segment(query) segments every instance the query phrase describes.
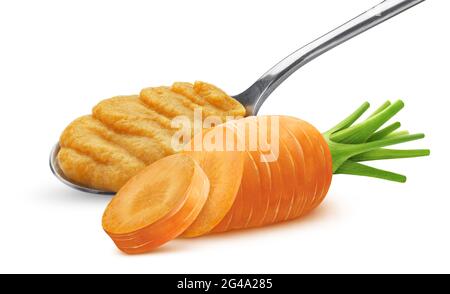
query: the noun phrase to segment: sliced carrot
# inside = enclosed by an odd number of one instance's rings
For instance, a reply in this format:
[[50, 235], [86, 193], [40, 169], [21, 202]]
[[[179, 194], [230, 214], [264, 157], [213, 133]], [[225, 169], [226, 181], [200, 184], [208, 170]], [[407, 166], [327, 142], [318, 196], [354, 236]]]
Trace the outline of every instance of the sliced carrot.
[[269, 208], [265, 217], [263, 224], [270, 224], [274, 223], [277, 219], [279, 213], [283, 195], [283, 183], [281, 171], [281, 168], [278, 161], [272, 161], [268, 163], [270, 169], [272, 182], [269, 203]]
[[322, 202], [326, 195], [331, 184], [332, 174], [332, 160], [328, 145], [321, 134], [310, 124], [306, 124], [304, 129], [310, 129], [307, 131], [315, 147], [314, 149], [315, 153], [314, 157], [317, 162], [316, 164], [318, 172], [317, 176], [318, 188], [316, 191], [313, 201], [309, 209], [311, 210], [318, 206]]
[[[201, 151], [192, 151], [192, 145], [187, 146], [185, 153], [196, 160], [209, 178], [211, 186], [208, 199], [201, 212], [192, 225], [183, 233], [182, 237], [196, 237], [208, 233], [222, 221], [233, 205], [240, 186], [244, 167], [245, 155], [245, 151], [240, 151], [233, 145], [234, 150], [227, 151], [226, 146], [222, 146], [222, 150], [217, 150], [207, 151], [212, 146], [208, 146], [207, 140], [196, 140], [199, 135], [198, 133], [190, 143], [201, 142]], [[224, 144], [227, 134], [233, 137], [237, 146], [238, 139], [233, 129], [226, 124], [223, 124], [202, 133], [203, 139], [207, 136], [219, 138], [222, 137]]]
[[[246, 159], [244, 163], [244, 169], [240, 189], [233, 205], [226, 216], [212, 232], [217, 232], [274, 223], [297, 217], [309, 211], [321, 202], [330, 184], [331, 176], [331, 156], [324, 140], [319, 132], [306, 122], [291, 117], [280, 117], [279, 140], [279, 152], [277, 160], [269, 162], [261, 162], [260, 155], [267, 154], [259, 149], [255, 151], [249, 151], [252, 160]], [[248, 127], [265, 123], [261, 117], [249, 117], [232, 124], [241, 131], [246, 143], [246, 150], [250, 149]], [[268, 183], [262, 188], [262, 174]], [[267, 130], [272, 132], [277, 130]]]
[[[290, 130], [301, 147], [303, 152], [305, 175], [305, 190], [306, 203], [304, 207], [295, 213], [296, 217], [300, 216], [308, 212], [315, 207], [317, 195], [322, 191], [327, 183], [327, 181], [323, 180], [324, 176], [329, 177], [333, 176], [331, 171], [329, 171], [329, 175], [324, 174], [324, 169], [320, 165], [327, 165], [326, 161], [322, 161], [323, 156], [318, 157], [317, 148], [317, 138], [314, 133], [320, 134], [316, 129], [306, 122], [292, 117], [284, 116], [280, 118], [284, 126]], [[331, 156], [325, 159], [331, 161]], [[328, 149], [324, 151], [330, 153]]]
[[250, 138], [252, 135], [252, 131], [257, 131], [258, 129], [256, 117], [250, 117], [246, 119], [232, 122], [233, 127], [234, 126], [238, 136], [242, 136], [245, 144], [246, 155], [246, 160], [244, 164], [244, 175], [247, 177], [252, 179], [251, 181], [243, 180], [241, 184], [242, 209], [237, 208], [229, 229], [245, 228], [250, 226], [250, 222], [254, 214], [259, 210], [261, 210], [260, 205], [260, 182], [258, 167], [253, 158], [252, 152], [258, 152], [257, 145], [253, 146]]
[[[275, 181], [271, 191], [272, 203], [269, 207], [268, 214], [272, 216], [266, 219], [267, 223], [274, 223], [283, 220], [285, 213], [291, 200], [292, 195], [289, 195], [291, 190], [292, 182], [287, 177], [292, 178], [292, 167], [285, 158], [286, 152], [285, 148], [281, 143], [279, 136], [279, 130], [272, 129], [271, 119], [277, 119], [277, 117], [262, 116], [245, 118], [249, 124], [254, 124], [259, 131], [264, 130], [258, 134], [258, 145], [260, 157], [260, 161], [264, 159], [264, 155], [266, 155], [265, 159], [273, 156], [274, 161], [266, 162], [271, 170], [271, 175]], [[245, 182], [252, 182], [256, 180], [252, 174], [245, 174]], [[269, 151], [260, 149], [267, 146], [262, 146], [266, 143], [271, 147]], [[276, 137], [271, 136], [277, 131]], [[254, 194], [254, 198], [258, 198], [258, 195]], [[278, 150], [278, 154], [275, 154], [276, 149]], [[258, 199], [253, 200], [257, 203]], [[279, 146], [276, 148], [274, 144]], [[272, 142], [273, 139], [277, 142]]]
[[261, 160], [261, 152], [251, 152], [253, 158], [258, 167], [258, 171], [260, 180], [259, 180], [261, 187], [260, 189], [261, 193], [259, 196], [259, 209], [255, 209], [248, 227], [255, 227], [263, 225], [265, 219], [269, 209], [269, 205], [271, 197], [272, 183], [271, 172], [269, 164], [265, 161]]
[[282, 125], [292, 133], [295, 140], [296, 140], [302, 151], [302, 157], [304, 173], [304, 183], [303, 196], [305, 197], [303, 206], [298, 209], [300, 210], [295, 212], [296, 215], [300, 215], [309, 207], [313, 197], [316, 186], [316, 179], [311, 175], [310, 171], [314, 169], [314, 160], [311, 156], [313, 152], [311, 144], [308, 140], [308, 138], [302, 128], [297, 126], [303, 121], [297, 122], [287, 117], [283, 116], [279, 118], [282, 122]]
[[[226, 215], [218, 225], [211, 231], [212, 233], [229, 231], [233, 229], [238, 223], [238, 225], [242, 223], [243, 216], [248, 206], [248, 201], [245, 190], [246, 190], [246, 185], [243, 185], [243, 178], [245, 173], [248, 173], [248, 165], [249, 157], [246, 151], [244, 157], [243, 173], [241, 177], [241, 181], [238, 192], [237, 192], [234, 203]], [[236, 128], [233, 123], [229, 123], [230, 127], [236, 132]], [[245, 170], [247, 166], [247, 171]]]
[[240, 229], [248, 227], [252, 227], [261, 226], [269, 208], [270, 192], [270, 185], [271, 181], [270, 168], [266, 162], [260, 161], [260, 153], [258, 152], [252, 156], [250, 152], [247, 153], [251, 155], [246, 158], [242, 182], [234, 203], [233, 206], [218, 226], [216, 226], [212, 232], [222, 232], [234, 229]]
[[[253, 206], [252, 213], [247, 223], [246, 227], [254, 227], [262, 225], [265, 217], [269, 208], [270, 193], [271, 185], [271, 180], [270, 167], [264, 159], [263, 155], [257, 146], [250, 146], [247, 144], [247, 148], [252, 159], [251, 164], [255, 167], [253, 175], [244, 173], [245, 176], [254, 180], [242, 182], [254, 182], [254, 187], [251, 193], [254, 194], [250, 197], [253, 201]], [[251, 134], [251, 127], [254, 127], [257, 131], [259, 123], [257, 117], [247, 118], [249, 128], [246, 132], [246, 138], [249, 144], [249, 137], [256, 134]]]
[[294, 170], [295, 177], [293, 181], [295, 185], [296, 189], [294, 200], [292, 204], [293, 205], [287, 217], [287, 219], [295, 218], [298, 212], [303, 210], [306, 204], [307, 200], [305, 193], [305, 163], [304, 158], [303, 151], [301, 146], [290, 130], [283, 125], [280, 126], [281, 129], [280, 132], [283, 136], [286, 141], [286, 144], [288, 148], [288, 151], [294, 161]]
[[267, 195], [263, 192], [263, 181], [261, 173], [264, 173], [264, 168], [261, 163], [260, 158], [256, 154], [257, 152], [253, 151], [248, 153], [250, 156], [251, 164], [254, 168], [253, 169], [254, 174], [253, 177], [254, 181], [251, 181], [252, 185], [250, 188], [251, 194], [250, 196], [252, 208], [245, 227], [254, 227], [259, 225], [262, 221], [268, 201]]
[[242, 190], [240, 187], [236, 195], [235, 200], [232, 206], [224, 217], [220, 222], [220, 223], [213, 228], [209, 233], [216, 233], [225, 232], [231, 230], [232, 219], [233, 220], [239, 214], [235, 211], [238, 209], [242, 210], [243, 202]]
[[[248, 138], [249, 134], [249, 128], [256, 123], [256, 119], [248, 118], [244, 120], [240, 120], [238, 124], [234, 121], [228, 123], [229, 127], [235, 131], [237, 136], [241, 136], [246, 149], [243, 173], [245, 176], [252, 179], [251, 181], [242, 179], [238, 193], [232, 207], [222, 221], [216, 226], [212, 232], [221, 232], [244, 227], [254, 226], [255, 224], [251, 222], [255, 214], [262, 214], [267, 206], [267, 200], [263, 201], [260, 199], [262, 194], [261, 187], [261, 182], [259, 176], [259, 169], [258, 165], [254, 159], [254, 156], [260, 160], [260, 154], [258, 150], [250, 151]], [[253, 154], [251, 153], [257, 153], [257, 156]]]
[[278, 215], [275, 222], [278, 222], [286, 220], [292, 208], [295, 197], [295, 192], [296, 178], [294, 173], [295, 171], [294, 163], [290, 156], [291, 156], [289, 151], [286, 145], [285, 139], [280, 134], [279, 143], [279, 155], [277, 161], [280, 167], [281, 174], [283, 183], [283, 191], [279, 210]]
[[146, 168], [123, 186], [107, 207], [102, 220], [103, 228], [121, 250], [127, 253], [142, 253], [153, 249], [177, 237], [191, 225], [198, 216], [207, 199], [210, 187], [208, 178], [199, 165], [190, 157], [183, 154], [176, 154], [157, 161]]
[[[271, 191], [262, 191], [261, 186], [260, 171], [259, 167], [262, 167], [261, 171], [266, 173], [266, 177], [269, 181], [266, 186], [266, 189], [271, 187], [271, 182], [272, 172], [269, 163], [262, 161], [263, 154], [258, 147], [259, 142], [256, 139], [253, 145], [251, 142], [251, 136], [256, 136], [251, 131], [258, 130], [259, 122], [257, 117], [249, 117], [232, 123], [235, 128], [245, 143], [245, 148], [248, 152], [249, 156], [245, 162], [244, 172], [240, 190], [233, 208], [230, 212], [232, 220], [227, 229], [223, 228], [220, 230], [242, 229], [242, 228], [258, 226], [263, 224], [271, 207], [269, 201], [274, 198], [270, 196]], [[275, 190], [277, 196], [281, 196], [279, 187]], [[272, 168], [278, 168], [275, 164]], [[274, 210], [271, 214], [275, 214]]]
[[[258, 130], [259, 124], [260, 123], [257, 117], [248, 117], [248, 118], [235, 122], [230, 123], [243, 139], [247, 153], [244, 164], [244, 169], [241, 184], [235, 202], [227, 215], [218, 226], [214, 228], [214, 232], [218, 232], [257, 226], [262, 224], [274, 222], [283, 196], [283, 188], [279, 183], [282, 181], [280, 168], [277, 162], [267, 162], [263, 161], [263, 153], [257, 148], [259, 141], [252, 147], [250, 142], [251, 130]], [[270, 181], [265, 186], [265, 192], [262, 188], [261, 172], [265, 173], [265, 179]], [[272, 177], [276, 178], [278, 184], [272, 187]]]
[[245, 155], [244, 169], [243, 174], [247, 176], [252, 178], [252, 181], [242, 181], [240, 187], [241, 191], [240, 196], [242, 199], [242, 204], [237, 206], [237, 208], [233, 215], [230, 225], [229, 229], [242, 228], [247, 227], [253, 212], [255, 204], [259, 192], [257, 189], [259, 189], [258, 183], [256, 178], [258, 174], [257, 166], [255, 165], [251, 155], [249, 152], [245, 152], [246, 156]]

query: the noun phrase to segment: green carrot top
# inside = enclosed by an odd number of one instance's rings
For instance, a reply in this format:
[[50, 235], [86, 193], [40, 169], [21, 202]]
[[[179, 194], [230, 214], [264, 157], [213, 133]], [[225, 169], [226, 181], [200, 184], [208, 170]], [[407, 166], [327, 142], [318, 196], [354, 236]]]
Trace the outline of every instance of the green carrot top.
[[407, 131], [397, 131], [401, 126], [400, 122], [395, 122], [383, 128], [381, 127], [400, 111], [404, 106], [403, 101], [399, 100], [393, 103], [387, 101], [377, 109], [362, 122], [355, 124], [356, 121], [368, 110], [370, 106], [368, 102], [363, 103], [358, 109], [334, 127], [323, 134], [329, 146], [331, 152], [333, 163], [333, 174], [345, 174], [365, 176], [400, 182], [405, 182], [407, 178], [403, 175], [371, 167], [359, 162], [377, 160], [407, 158], [425, 156], [430, 155], [430, 150], [426, 149], [406, 150], [398, 150], [382, 148], [388, 146], [424, 138], [425, 134], [411, 134]]

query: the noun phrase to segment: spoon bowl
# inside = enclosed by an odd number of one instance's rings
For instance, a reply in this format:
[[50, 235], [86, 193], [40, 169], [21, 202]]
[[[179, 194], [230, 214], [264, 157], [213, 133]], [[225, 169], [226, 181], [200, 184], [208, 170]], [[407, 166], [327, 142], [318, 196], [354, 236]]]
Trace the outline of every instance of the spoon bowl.
[[50, 168], [55, 177], [63, 183], [72, 188], [80, 191], [93, 194], [106, 195], [114, 195], [115, 193], [113, 192], [95, 189], [81, 185], [67, 178], [64, 174], [58, 162], [57, 158], [58, 152], [59, 154], [60, 146], [57, 142], [52, 149], [50, 155], [49, 162]]

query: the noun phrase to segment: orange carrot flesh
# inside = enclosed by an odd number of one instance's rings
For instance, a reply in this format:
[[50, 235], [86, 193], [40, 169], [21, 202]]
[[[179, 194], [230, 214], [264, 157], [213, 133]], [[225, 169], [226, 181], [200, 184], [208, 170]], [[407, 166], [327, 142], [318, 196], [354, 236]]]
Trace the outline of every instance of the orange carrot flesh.
[[265, 214], [268, 202], [268, 196], [263, 189], [267, 189], [263, 184], [271, 184], [264, 181], [268, 180], [264, 178], [263, 174], [265, 171], [265, 167], [258, 156], [256, 152], [249, 152], [251, 162], [254, 167], [254, 188], [252, 189], [254, 197], [249, 197], [250, 199], [254, 199], [252, 206], [252, 212], [249, 218], [247, 223], [247, 227], [253, 227], [261, 225]]
[[[320, 189], [317, 190], [310, 210], [316, 208], [323, 200], [328, 192], [331, 185], [332, 175], [332, 159], [330, 151], [327, 143], [322, 135], [317, 133], [318, 132], [311, 131], [312, 139], [316, 148], [315, 147], [316, 157], [320, 162], [319, 167], [323, 170], [319, 171], [319, 185]], [[308, 127], [311, 128], [315, 128], [309, 124]]]
[[[210, 180], [211, 186], [208, 198], [202, 210], [197, 218], [187, 230], [183, 233], [183, 237], [194, 237], [202, 235], [209, 232], [221, 222], [233, 205], [240, 186], [244, 167], [246, 153], [235, 149], [235, 145], [233, 150], [226, 151], [226, 146], [220, 146], [224, 150], [210, 151], [195, 151], [192, 146], [186, 146], [184, 154], [195, 159], [202, 168]], [[202, 133], [203, 138], [214, 138], [217, 140], [221, 139], [226, 144], [227, 134], [235, 135], [227, 129], [225, 124], [206, 131]], [[201, 147], [202, 150], [209, 150], [208, 142], [205, 139]], [[234, 137], [235, 144], [238, 144], [238, 138]], [[195, 136], [191, 143], [195, 143]]]
[[318, 205], [319, 205], [328, 190], [331, 183], [332, 173], [332, 158], [327, 143], [321, 134], [313, 126], [306, 122], [294, 118], [286, 117], [282, 117], [283, 124], [294, 136], [303, 152], [304, 168], [309, 174], [305, 174], [307, 200], [305, 206], [301, 208], [295, 213], [296, 217], [300, 216], [310, 211]]
[[177, 237], [183, 232], [195, 221], [207, 199], [209, 191], [209, 180], [199, 165], [191, 157], [181, 154], [177, 154], [162, 159], [153, 163], [132, 179], [120, 190], [107, 207], [103, 216], [103, 228], [116, 244], [118, 248], [127, 253], [141, 253], [151, 250]]
[[237, 207], [237, 209], [234, 213], [230, 224], [230, 228], [233, 228], [237, 226], [241, 226], [246, 227], [250, 219], [253, 209], [254, 203], [258, 194], [258, 192], [254, 190], [257, 183], [256, 177], [257, 175], [257, 171], [251, 156], [249, 152], [245, 152], [245, 157], [243, 174], [251, 175], [255, 181], [249, 182], [241, 182], [240, 188], [242, 189], [240, 195], [242, 199], [242, 205]]
[[[264, 217], [261, 224], [270, 224], [276, 222], [282, 208], [284, 195], [284, 186], [282, 170], [279, 161], [268, 161], [265, 159], [269, 156], [275, 156], [274, 150], [262, 150], [260, 145], [258, 149], [259, 156], [256, 160], [263, 162], [267, 165], [271, 181], [270, 186], [270, 190], [266, 192], [268, 198], [267, 201], [267, 205], [263, 205], [264, 213]], [[250, 117], [245, 119], [254, 124], [258, 130], [262, 127], [266, 128], [265, 134], [267, 137], [267, 144], [276, 143], [269, 141], [270, 135], [273, 130], [269, 127], [270, 117]], [[253, 181], [251, 175], [245, 175], [245, 181]], [[263, 143], [259, 141], [263, 138], [258, 138], [258, 144]], [[251, 123], [249, 123], [248, 128], [251, 128]]]
[[288, 125], [294, 133], [296, 139], [299, 143], [303, 151], [304, 160], [305, 164], [303, 167], [305, 171], [305, 177], [306, 183], [304, 197], [306, 197], [306, 201], [305, 205], [301, 211], [297, 212], [297, 217], [301, 216], [309, 211], [312, 205], [313, 199], [318, 188], [318, 169], [315, 156], [314, 147], [309, 136], [303, 127], [303, 122], [295, 122], [291, 121], [292, 125]]
[[230, 223], [227, 229], [228, 231], [237, 227], [247, 227], [254, 210], [254, 205], [260, 193], [258, 184], [259, 180], [257, 167], [249, 150], [248, 146], [247, 133], [245, 128], [243, 129], [238, 126], [235, 121], [228, 123], [233, 131], [244, 140], [245, 148], [245, 157], [243, 175], [251, 175], [254, 180], [253, 182], [245, 181], [241, 181], [240, 188], [240, 193], [237, 195], [241, 198], [236, 203], [236, 205], [230, 213], [232, 214]]
[[279, 143], [279, 156], [277, 161], [280, 168], [283, 183], [282, 187], [284, 188], [282, 195], [279, 212], [275, 222], [285, 221], [290, 213], [291, 208], [292, 210], [293, 201], [297, 198], [296, 194], [295, 183], [295, 176], [294, 172], [295, 170], [294, 163], [290, 156], [290, 152], [286, 146], [285, 141], [282, 136], [280, 136]]
[[236, 210], [239, 209], [237, 208], [242, 209], [243, 203], [242, 190], [240, 187], [238, 191], [236, 194], [235, 200], [232, 205], [230, 209], [229, 209], [224, 217], [210, 232], [211, 233], [216, 233], [225, 232], [231, 230], [231, 226], [233, 219], [237, 214]]
[[[232, 207], [228, 213], [232, 217], [225, 218], [222, 222], [213, 232], [218, 232], [270, 224], [301, 216], [320, 203], [323, 198], [324, 192], [328, 190], [332, 174], [331, 165], [331, 157], [326, 146], [326, 142], [318, 131], [307, 123], [300, 120], [281, 116], [280, 121], [279, 155], [275, 161], [257, 164], [254, 158], [263, 153], [258, 151], [247, 152], [252, 155], [251, 160], [247, 158], [243, 172], [240, 190]], [[263, 117], [249, 117], [242, 120], [239, 124], [234, 124], [245, 136], [249, 136], [248, 130], [251, 125], [263, 123]], [[261, 174], [265, 174], [265, 180], [269, 179], [269, 185], [261, 189]], [[265, 166], [267, 166], [266, 173], [261, 172]], [[317, 152], [315, 146], [319, 146], [320, 152]], [[256, 159], [261, 163], [261, 158]]]
[[260, 160], [260, 154], [259, 150], [251, 150], [249, 138], [250, 134], [248, 127], [254, 126], [256, 131], [257, 127], [257, 123], [255, 119], [248, 118], [245, 125], [240, 125], [233, 123], [234, 127], [238, 130], [245, 139], [245, 148], [247, 152], [246, 168], [244, 170], [244, 175], [253, 179], [253, 181], [242, 181], [241, 186], [241, 192], [240, 196], [243, 198], [243, 202], [246, 207], [240, 214], [238, 208], [232, 224], [229, 229], [244, 227], [251, 227], [255, 225], [255, 222], [262, 222], [263, 215], [268, 199], [263, 199], [266, 195], [262, 189], [261, 178], [261, 172], [265, 172], [259, 168], [261, 167]]
[[[261, 202], [259, 198], [261, 194], [261, 187], [259, 175], [259, 169], [253, 157], [252, 152], [247, 151], [243, 152], [244, 156], [244, 167], [241, 174], [251, 175], [256, 180], [252, 182], [246, 181], [241, 181], [239, 187], [234, 203], [220, 223], [214, 228], [212, 232], [222, 232], [230, 230], [236, 227], [248, 226], [253, 217], [254, 212], [258, 212], [262, 209], [254, 208]], [[228, 130], [238, 137], [248, 135], [244, 132], [244, 129], [239, 129], [233, 121], [227, 123]], [[246, 144], [249, 142], [241, 138], [240, 142]], [[244, 149], [248, 149], [246, 145]]]
[[290, 130], [282, 124], [280, 126], [280, 134], [286, 144], [290, 156], [293, 161], [294, 165], [294, 171], [293, 178], [291, 179], [295, 186], [295, 196], [293, 201], [292, 206], [286, 219], [291, 219], [296, 217], [298, 211], [303, 209], [306, 204], [305, 189], [305, 170], [301, 167], [305, 165], [304, 164], [303, 151], [300, 145]]

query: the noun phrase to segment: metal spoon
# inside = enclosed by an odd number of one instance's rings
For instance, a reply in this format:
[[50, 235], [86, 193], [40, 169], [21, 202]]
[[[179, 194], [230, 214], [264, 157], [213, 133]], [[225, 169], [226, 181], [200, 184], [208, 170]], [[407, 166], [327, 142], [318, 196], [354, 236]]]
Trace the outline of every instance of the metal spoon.
[[[414, 6], [426, 0], [386, 0], [308, 44], [302, 47], [288, 56], [273, 67], [262, 76], [252, 85], [248, 89], [233, 97], [245, 106], [247, 115], [256, 115], [264, 102], [271, 93], [286, 79], [294, 72], [307, 63], [331, 49], [369, 29]], [[75, 189], [90, 193], [96, 194], [113, 195], [115, 192], [104, 191], [91, 188], [80, 185], [65, 177], [59, 165], [56, 157], [60, 149], [59, 142], [53, 148], [50, 155], [50, 167], [54, 175], [65, 184]]]

